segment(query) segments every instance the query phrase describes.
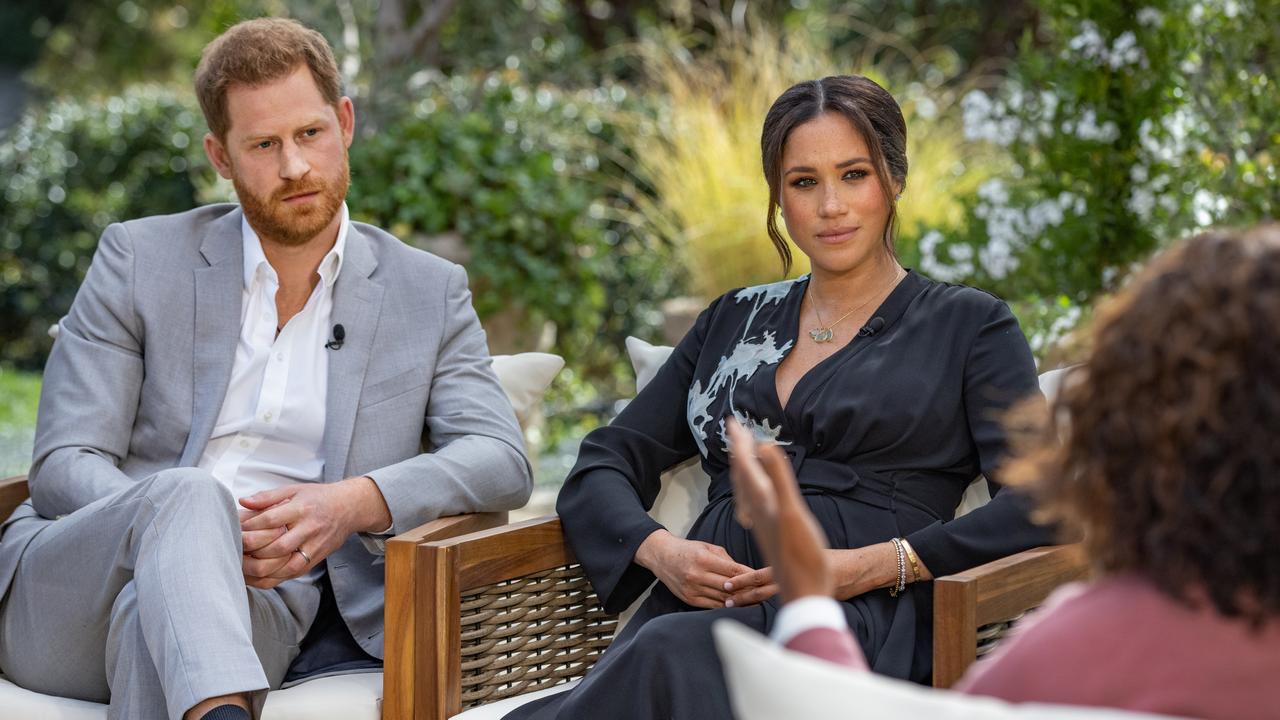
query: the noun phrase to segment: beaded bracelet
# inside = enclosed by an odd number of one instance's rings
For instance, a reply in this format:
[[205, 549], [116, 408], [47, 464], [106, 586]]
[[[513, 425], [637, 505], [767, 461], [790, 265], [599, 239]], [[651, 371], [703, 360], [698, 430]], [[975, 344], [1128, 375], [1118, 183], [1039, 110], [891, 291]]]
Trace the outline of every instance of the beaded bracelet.
[[890, 596], [896, 598], [906, 588], [906, 555], [905, 550], [900, 539], [892, 537], [891, 542], [893, 543], [897, 556], [898, 573], [896, 582], [890, 589]]

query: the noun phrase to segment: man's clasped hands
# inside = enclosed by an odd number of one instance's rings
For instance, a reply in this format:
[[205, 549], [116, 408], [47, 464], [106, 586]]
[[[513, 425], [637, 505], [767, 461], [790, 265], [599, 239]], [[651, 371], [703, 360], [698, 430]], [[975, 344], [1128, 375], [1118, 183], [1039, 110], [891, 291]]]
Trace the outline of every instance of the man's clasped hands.
[[362, 532], [383, 532], [391, 526], [392, 518], [373, 480], [364, 476], [349, 478], [337, 483], [300, 483], [256, 493], [240, 499], [240, 521], [243, 545], [242, 567], [246, 585], [266, 589], [272, 588], [284, 581], [302, 576], [339, 548], [352, 534]]

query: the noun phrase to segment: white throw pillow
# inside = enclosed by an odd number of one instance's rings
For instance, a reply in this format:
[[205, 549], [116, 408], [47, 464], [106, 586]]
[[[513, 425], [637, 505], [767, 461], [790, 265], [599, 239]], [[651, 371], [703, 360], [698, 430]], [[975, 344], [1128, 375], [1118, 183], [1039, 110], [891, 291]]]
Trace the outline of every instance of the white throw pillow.
[[536, 352], [527, 352], [513, 355], [497, 355], [492, 357], [492, 366], [503, 389], [509, 398], [521, 427], [525, 428], [529, 420], [535, 417], [550, 384], [566, 362], [558, 355]]
[[813, 657], [783, 649], [764, 636], [739, 623], [722, 619], [713, 624], [713, 635], [723, 666], [736, 720], [780, 720], [788, 717], [809, 720], [899, 720], [906, 718], [928, 718], [932, 720], [1069, 720], [1134, 720], [1158, 717], [1116, 710], [1032, 703], [1017, 705], [992, 698], [939, 690], [867, 672], [857, 672]]
[[637, 393], [649, 383], [674, 350], [673, 346], [654, 345], [633, 336], [628, 336], [624, 342], [636, 376], [636, 389]]
[[[699, 455], [665, 471], [662, 476], [662, 488], [649, 514], [671, 532], [681, 538], [686, 535], [706, 502], [710, 479], [702, 469]], [[627, 337], [626, 346], [635, 370], [638, 393], [649, 383], [669, 357], [674, 348], [670, 346], [656, 346], [634, 337]], [[684, 403], [683, 398], [672, 398], [672, 402]]]

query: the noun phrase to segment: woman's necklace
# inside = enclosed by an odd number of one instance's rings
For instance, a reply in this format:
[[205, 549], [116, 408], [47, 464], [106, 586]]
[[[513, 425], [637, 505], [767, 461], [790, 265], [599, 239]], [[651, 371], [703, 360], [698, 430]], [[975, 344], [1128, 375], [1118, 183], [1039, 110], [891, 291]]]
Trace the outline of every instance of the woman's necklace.
[[822, 319], [817, 302], [812, 303], [815, 314], [818, 318], [820, 325], [808, 332], [813, 341], [820, 344], [832, 341], [834, 337], [833, 328], [855, 312], [863, 308], [873, 299], [880, 296], [887, 288], [899, 279], [899, 271], [895, 271], [893, 276], [887, 284], [874, 294], [830, 324], [826, 324]]

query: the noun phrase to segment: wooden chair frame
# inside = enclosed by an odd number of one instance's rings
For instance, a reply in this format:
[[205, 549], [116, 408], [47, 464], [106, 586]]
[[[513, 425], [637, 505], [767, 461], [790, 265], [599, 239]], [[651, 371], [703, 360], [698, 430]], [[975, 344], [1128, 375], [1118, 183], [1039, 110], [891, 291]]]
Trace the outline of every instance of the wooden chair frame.
[[[427, 569], [418, 576], [430, 580], [417, 585], [418, 617], [429, 619], [416, 625], [419, 666], [415, 677], [395, 677], [395, 683], [416, 681], [415, 715], [408, 712], [409, 704], [396, 708], [384, 705], [384, 720], [445, 720], [464, 711], [464, 694], [478, 694], [464, 689], [464, 654], [475, 675], [474, 647], [462, 648], [464, 638], [476, 635], [474, 626], [463, 627], [462, 607], [468, 594], [525, 577], [573, 565], [577, 562], [564, 540], [559, 518], [550, 516], [414, 546], [418, 565]], [[978, 635], [998, 635], [1010, 620], [1039, 604], [1058, 585], [1084, 576], [1086, 564], [1078, 546], [1057, 546], [1034, 549], [935, 581], [935, 667], [934, 686], [949, 687], [978, 656]], [[496, 690], [493, 699], [537, 689], [586, 673], [598, 653], [590, 654], [557, 676], [543, 673], [539, 682], [527, 683], [509, 658], [496, 658], [519, 630], [499, 630], [503, 640], [480, 649], [497, 669], [484, 672], [492, 689], [506, 676], [509, 687]], [[542, 642], [541, 647], [555, 646], [562, 655], [567, 653], [563, 639]], [[597, 606], [596, 629], [612, 621]], [[588, 635], [576, 627], [574, 637]]]
[[[418, 716], [430, 710], [416, 705], [426, 696], [413, 684], [432, 657], [414, 639], [422, 634], [422, 626], [432, 624], [437, 608], [416, 602], [418, 598], [436, 585], [435, 574], [419, 561], [424, 556], [418, 551], [424, 544], [464, 534], [498, 528], [507, 524], [507, 512], [491, 512], [442, 517], [391, 538], [386, 542], [386, 581], [383, 716], [406, 718]], [[29, 495], [25, 476], [0, 480], [0, 521], [8, 517]]]

